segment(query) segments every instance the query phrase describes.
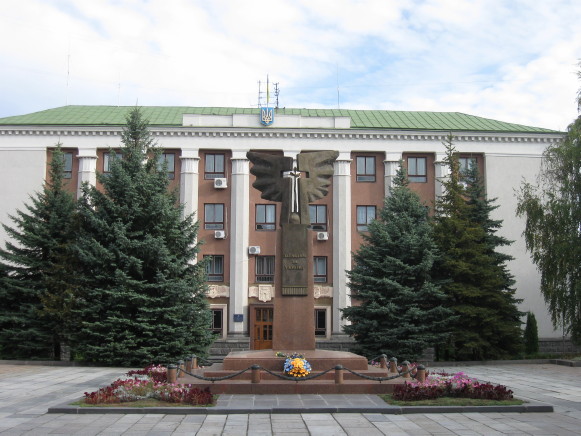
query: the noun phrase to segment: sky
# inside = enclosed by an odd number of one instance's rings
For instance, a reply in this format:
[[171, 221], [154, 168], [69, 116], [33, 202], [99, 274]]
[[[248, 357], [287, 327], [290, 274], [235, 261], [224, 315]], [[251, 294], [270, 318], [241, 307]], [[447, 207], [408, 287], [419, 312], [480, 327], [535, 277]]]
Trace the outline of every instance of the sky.
[[581, 48], [581, 0], [166, 0], [0, 0], [0, 117], [25, 114], [65, 105], [178, 106], [256, 107], [265, 97], [267, 76], [273, 101], [274, 83], [278, 83], [280, 108], [330, 108], [460, 112], [508, 122], [563, 131], [578, 116], [576, 98], [581, 82], [578, 77]]

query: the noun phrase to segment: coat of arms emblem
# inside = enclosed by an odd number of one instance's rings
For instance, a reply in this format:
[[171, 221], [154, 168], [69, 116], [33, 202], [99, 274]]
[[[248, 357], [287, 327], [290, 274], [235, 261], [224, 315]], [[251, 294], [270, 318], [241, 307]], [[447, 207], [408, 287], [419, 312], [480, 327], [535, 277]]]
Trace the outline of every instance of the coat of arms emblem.
[[272, 124], [274, 120], [274, 108], [272, 107], [263, 107], [261, 108], [260, 109], [260, 120], [263, 125], [268, 126]]

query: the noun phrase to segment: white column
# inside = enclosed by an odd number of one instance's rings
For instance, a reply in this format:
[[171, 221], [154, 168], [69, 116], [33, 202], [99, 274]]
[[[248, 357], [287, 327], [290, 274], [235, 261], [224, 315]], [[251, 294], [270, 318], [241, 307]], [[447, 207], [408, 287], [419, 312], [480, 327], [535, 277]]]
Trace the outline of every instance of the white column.
[[351, 161], [349, 152], [342, 152], [334, 164], [333, 187], [333, 315], [332, 334], [342, 334], [342, 325], [346, 324], [341, 318], [340, 309], [351, 306], [351, 300], [348, 294], [347, 277], [345, 271], [351, 269], [351, 235], [352, 231], [351, 220], [351, 182], [350, 167]]
[[435, 195], [436, 201], [440, 196], [444, 195], [445, 191], [442, 181], [444, 181], [449, 177], [450, 173], [450, 169], [444, 162], [445, 154], [436, 153], [436, 158], [434, 163], [435, 169]]
[[183, 213], [186, 216], [196, 213], [195, 219], [200, 220], [197, 215], [198, 207], [199, 166], [199, 157], [198, 150], [193, 150], [183, 149], [180, 158], [181, 162], [180, 183], [180, 203], [184, 205]]
[[[231, 214], [230, 237], [230, 291], [229, 334], [239, 335], [248, 334], [248, 256], [247, 247], [248, 249], [250, 219], [249, 192], [249, 161], [246, 157], [246, 151], [233, 151], [231, 161], [232, 165], [231, 188]], [[234, 322], [234, 314], [244, 314], [243, 322]]]
[[400, 165], [402, 157], [402, 153], [392, 153], [386, 152], [386, 158], [384, 161], [384, 167], [385, 171], [384, 180], [384, 189], [385, 197], [390, 196], [390, 189], [393, 185], [394, 180], [398, 169]]
[[80, 198], [82, 194], [82, 186], [85, 182], [94, 187], [96, 183], [96, 173], [97, 149], [80, 149], [77, 156], [79, 165], [78, 170], [78, 175], [77, 198]]

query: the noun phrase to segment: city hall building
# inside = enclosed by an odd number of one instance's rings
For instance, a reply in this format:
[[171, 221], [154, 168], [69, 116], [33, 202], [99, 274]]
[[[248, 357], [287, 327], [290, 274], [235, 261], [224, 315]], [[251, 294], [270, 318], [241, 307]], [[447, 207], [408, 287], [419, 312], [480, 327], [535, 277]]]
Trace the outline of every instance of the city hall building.
[[[213, 328], [221, 337], [224, 348], [271, 349], [274, 289], [280, 273], [275, 269], [277, 250], [275, 232], [279, 226], [280, 204], [261, 199], [260, 192], [254, 188], [247, 151], [255, 151], [293, 157], [304, 151], [334, 150], [338, 152], [329, 195], [309, 205], [313, 247], [313, 270], [315, 289], [315, 334], [320, 347], [330, 348], [344, 342], [340, 309], [351, 305], [346, 273], [352, 266], [352, 253], [358, 249], [369, 222], [377, 216], [401, 161], [406, 168], [411, 187], [431, 208], [442, 189], [440, 181], [450, 170], [443, 164], [445, 139], [452, 132], [462, 166], [476, 163], [483, 177], [489, 198], [497, 198], [493, 218], [505, 220], [500, 234], [515, 242], [504, 250], [515, 258], [508, 264], [516, 280], [517, 297], [523, 299], [520, 309], [536, 313], [540, 338], [559, 338], [562, 334], [553, 330], [539, 287], [540, 277], [527, 252], [522, 235], [524, 220], [515, 217], [516, 191], [524, 180], [535, 181], [544, 148], [564, 137], [562, 132], [508, 123], [459, 113], [326, 109], [273, 109], [266, 118], [260, 109], [180, 107], [143, 107], [143, 112], [167, 163], [171, 189], [177, 189], [186, 213], [195, 213], [200, 223], [199, 239], [203, 240], [200, 256], [212, 256], [208, 271], [208, 300], [213, 311]], [[23, 207], [30, 195], [42, 187], [51, 153], [57, 143], [61, 143], [66, 157], [65, 176], [68, 190], [78, 195], [83, 182], [96, 183], [96, 173], [109, 171], [110, 150], [119, 150], [121, 133], [129, 107], [97, 106], [67, 106], [29, 114], [0, 119], [0, 223], [11, 224], [8, 215]], [[4, 245], [6, 233], [0, 228], [0, 244]]]

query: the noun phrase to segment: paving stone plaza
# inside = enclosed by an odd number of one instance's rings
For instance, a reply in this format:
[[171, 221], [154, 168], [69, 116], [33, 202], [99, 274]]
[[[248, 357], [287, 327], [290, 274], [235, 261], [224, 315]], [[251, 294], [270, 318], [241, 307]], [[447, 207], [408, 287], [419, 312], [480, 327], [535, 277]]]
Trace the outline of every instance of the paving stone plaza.
[[[182, 415], [172, 414], [122, 414], [118, 413], [77, 415], [71, 414], [47, 413], [48, 409], [82, 397], [83, 393], [109, 384], [127, 370], [115, 368], [61, 367], [0, 364], [0, 435], [246, 435], [479, 435], [581, 435], [581, 367], [569, 367], [547, 364], [484, 366], [442, 368], [450, 372], [462, 371], [483, 381], [504, 384], [510, 387], [518, 398], [553, 405], [554, 413], [435, 413], [398, 415], [378, 413], [372, 409], [377, 401], [376, 397], [363, 395], [307, 396], [294, 395], [278, 396], [222, 396], [213, 414]], [[227, 413], [241, 407], [247, 408], [258, 407], [264, 404], [277, 405], [285, 408], [285, 413]], [[363, 410], [355, 413], [313, 413], [317, 408], [329, 406], [355, 406]]]

